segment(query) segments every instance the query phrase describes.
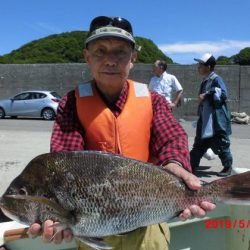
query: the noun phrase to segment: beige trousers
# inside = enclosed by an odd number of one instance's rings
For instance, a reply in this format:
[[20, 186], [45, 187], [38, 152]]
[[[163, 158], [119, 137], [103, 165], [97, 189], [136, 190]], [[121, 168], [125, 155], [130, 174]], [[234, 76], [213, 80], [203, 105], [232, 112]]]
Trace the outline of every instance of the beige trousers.
[[[113, 250], [168, 250], [168, 245], [170, 241], [170, 234], [168, 225], [165, 223], [153, 225], [135, 230], [127, 234], [117, 236], [113, 236], [105, 237], [104, 240], [105, 242], [113, 247]], [[78, 250], [93, 250], [93, 248], [87, 247], [84, 243], [78, 242]]]

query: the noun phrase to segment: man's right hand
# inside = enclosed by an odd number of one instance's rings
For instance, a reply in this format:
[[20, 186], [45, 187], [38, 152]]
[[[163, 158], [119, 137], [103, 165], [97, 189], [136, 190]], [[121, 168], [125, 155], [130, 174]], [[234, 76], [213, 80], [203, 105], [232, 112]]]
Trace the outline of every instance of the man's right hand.
[[28, 232], [28, 236], [29, 234], [30, 238], [35, 238], [39, 235], [42, 234], [43, 241], [49, 243], [47, 242], [52, 242], [56, 244], [60, 244], [62, 241], [63, 239], [65, 242], [69, 242], [72, 241], [73, 237], [73, 235], [70, 229], [66, 229], [61, 231], [62, 232], [56, 232], [56, 227], [54, 227], [52, 226], [59, 223], [48, 220], [44, 222], [43, 226], [37, 223], [32, 224], [29, 229]]
[[206, 93], [202, 93], [204, 94], [200, 94], [198, 97], [198, 102], [200, 103], [205, 99]]

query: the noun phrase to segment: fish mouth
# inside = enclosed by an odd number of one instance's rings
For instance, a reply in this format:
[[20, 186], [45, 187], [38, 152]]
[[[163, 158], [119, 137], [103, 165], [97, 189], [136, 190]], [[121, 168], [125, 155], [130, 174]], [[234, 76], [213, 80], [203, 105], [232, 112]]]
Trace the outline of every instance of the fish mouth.
[[5, 204], [9, 201], [10, 201], [14, 199], [17, 199], [19, 195], [5, 195], [1, 197], [0, 200], [0, 207], [3, 207], [7, 205]]
[[6, 201], [7, 201], [5, 197], [6, 196], [2, 196], [1, 198], [0, 196], [0, 209], [2, 209], [2, 210], [7, 208]]
[[10, 202], [9, 198], [16, 198], [12, 196], [16, 196], [14, 195], [5, 195], [1, 197], [0, 200], [0, 207], [3, 211], [3, 209], [9, 210], [8, 205], [7, 204], [9, 200]]
[[[16, 221], [23, 224], [27, 224], [26, 215], [25, 209], [23, 211], [23, 207], [24, 209], [26, 203], [32, 201], [32, 197], [25, 195], [14, 194], [12, 195], [5, 195], [1, 197], [0, 202], [0, 208], [5, 216], [6, 216], [12, 220]], [[21, 200], [21, 204], [20, 202]]]
[[9, 213], [15, 214], [15, 210], [12, 208], [11, 208], [13, 203], [12, 202], [12, 201], [20, 199], [26, 199], [21, 195], [5, 195], [0, 198], [0, 207], [3, 212], [5, 211]]
[[16, 211], [10, 207], [6, 204], [8, 201], [8, 196], [4, 196], [0, 198], [0, 209], [4, 215], [13, 220], [19, 221], [18, 220], [18, 218], [16, 214]]
[[0, 197], [0, 209], [2, 207], [4, 203], [3, 198], [4, 197]]

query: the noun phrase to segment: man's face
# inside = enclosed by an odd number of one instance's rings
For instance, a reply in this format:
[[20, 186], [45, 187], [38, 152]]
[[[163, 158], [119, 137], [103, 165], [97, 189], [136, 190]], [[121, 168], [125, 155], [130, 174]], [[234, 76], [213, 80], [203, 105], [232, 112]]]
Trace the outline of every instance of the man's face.
[[159, 67], [157, 63], [155, 63], [153, 67], [153, 71], [154, 75], [158, 76], [158, 77], [162, 75], [163, 71], [164, 72], [160, 66]]
[[199, 63], [198, 64], [198, 70], [199, 74], [201, 74], [203, 76], [208, 76], [206, 75], [210, 74], [210, 66], [207, 66], [203, 64]]
[[120, 39], [110, 38], [106, 38], [104, 39], [99, 39], [89, 43], [88, 49], [84, 49], [84, 57], [90, 68], [92, 75], [96, 81], [97, 85], [105, 94], [105, 90], [111, 88], [115, 90], [120, 91], [126, 81], [131, 67], [131, 63], [135, 62], [137, 55], [136, 51], [134, 51], [130, 43]]

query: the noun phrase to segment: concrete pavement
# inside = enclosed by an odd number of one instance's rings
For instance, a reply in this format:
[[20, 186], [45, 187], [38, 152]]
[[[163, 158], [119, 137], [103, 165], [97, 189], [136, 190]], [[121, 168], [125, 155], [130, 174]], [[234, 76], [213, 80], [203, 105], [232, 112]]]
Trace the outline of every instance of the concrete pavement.
[[[246, 125], [232, 124], [232, 135], [230, 136], [231, 142], [231, 149], [233, 156], [233, 172], [236, 173], [240, 173], [240, 172], [250, 168], [250, 125]], [[215, 160], [209, 160], [202, 158], [201, 162], [200, 167], [197, 172], [197, 175], [202, 178], [202, 180], [210, 182], [211, 180], [219, 178], [215, 174], [223, 169], [220, 160], [217, 155]], [[191, 122], [182, 122], [181, 124], [187, 133], [189, 137], [189, 148], [191, 149], [194, 141], [195, 131], [195, 127], [194, 129]]]
[[[18, 175], [31, 159], [40, 154], [49, 152], [49, 144], [53, 122], [37, 121], [28, 121], [28, 123], [35, 123], [36, 127], [34, 130], [31, 124], [29, 128], [21, 123], [18, 127], [16, 121], [12, 121], [14, 127], [2, 119], [0, 122], [0, 178], [0, 195], [2, 194], [13, 178], [14, 178]], [[233, 124], [233, 135], [231, 136], [232, 146], [232, 151], [234, 159], [234, 168], [250, 168], [250, 125], [239, 125]], [[201, 160], [200, 177], [206, 181], [210, 181], [216, 177], [216, 172], [220, 171], [222, 168], [219, 158], [214, 159], [216, 160], [209, 161], [205, 159]], [[192, 126], [192, 122], [186, 121], [181, 123], [185, 130], [189, 136], [189, 144], [190, 149], [193, 143], [195, 132], [195, 130]]]

